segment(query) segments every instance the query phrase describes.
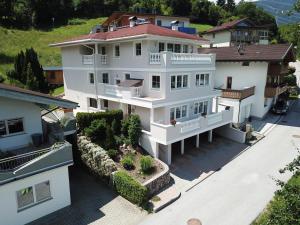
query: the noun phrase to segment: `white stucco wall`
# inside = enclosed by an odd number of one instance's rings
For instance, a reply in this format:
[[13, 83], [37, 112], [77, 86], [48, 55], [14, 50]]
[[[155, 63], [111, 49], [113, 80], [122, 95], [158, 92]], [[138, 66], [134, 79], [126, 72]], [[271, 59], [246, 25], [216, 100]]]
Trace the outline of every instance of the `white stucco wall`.
[[41, 114], [41, 110], [38, 106], [33, 103], [22, 101], [7, 98], [3, 97], [0, 97], [0, 106], [6, 106], [1, 108], [0, 113], [0, 121], [3, 120], [10, 119], [23, 118], [24, 133], [5, 137], [0, 137], [0, 150], [9, 150], [17, 148], [26, 146], [31, 143], [31, 134], [38, 133], [42, 133]]
[[264, 116], [268, 109], [264, 105], [264, 96], [266, 81], [267, 77], [268, 63], [264, 62], [251, 62], [249, 66], [242, 66], [242, 63], [234, 62], [218, 62], [216, 65], [215, 88], [226, 88], [227, 77], [232, 77], [232, 89], [243, 89], [247, 87], [255, 86], [255, 93], [251, 110], [251, 115], [260, 118]]
[[[69, 167], [65, 166], [35, 175], [19, 180], [0, 186], [0, 209], [0, 217], [1, 219], [0, 224], [7, 225], [20, 225], [28, 223], [41, 217], [51, 213], [57, 210], [67, 206], [71, 204], [70, 196], [69, 183], [68, 168]], [[50, 188], [52, 199], [23, 210], [23, 211], [18, 212], [16, 194], [16, 192], [20, 190], [48, 180], [50, 181]]]
[[209, 40], [210, 40], [214, 47], [226, 47], [230, 46], [231, 37], [231, 33], [228, 31], [223, 31], [215, 33], [215, 38], [213, 38], [213, 34], [211, 33], [203, 35], [203, 37]]

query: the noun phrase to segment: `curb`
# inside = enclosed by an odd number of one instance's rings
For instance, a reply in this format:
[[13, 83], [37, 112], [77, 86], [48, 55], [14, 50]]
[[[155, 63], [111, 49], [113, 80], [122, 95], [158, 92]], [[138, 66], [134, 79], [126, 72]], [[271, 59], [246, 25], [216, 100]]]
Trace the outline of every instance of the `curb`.
[[156, 213], [163, 209], [164, 208], [168, 206], [177, 200], [181, 197], [181, 192], [179, 192], [176, 196], [172, 198], [168, 201], [165, 203], [159, 206], [160, 207], [153, 208], [153, 212]]

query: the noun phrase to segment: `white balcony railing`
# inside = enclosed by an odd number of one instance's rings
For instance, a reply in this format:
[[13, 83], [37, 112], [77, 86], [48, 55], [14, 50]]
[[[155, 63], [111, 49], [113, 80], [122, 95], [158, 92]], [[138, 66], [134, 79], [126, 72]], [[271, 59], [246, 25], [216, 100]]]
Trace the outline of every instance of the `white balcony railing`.
[[114, 97], [122, 98], [127, 99], [135, 97], [140, 97], [141, 93], [141, 88], [143, 87], [121, 87], [117, 85], [103, 84], [102, 82], [99, 86], [100, 93], [98, 94], [106, 95]]
[[167, 125], [155, 122], [151, 123], [151, 135], [160, 143], [165, 145], [182, 139], [182, 136], [187, 134], [192, 136], [224, 125], [232, 122], [233, 116], [233, 110], [232, 109], [228, 110], [223, 110], [222, 112], [206, 115], [208, 116], [201, 116], [198, 118], [183, 122], [177, 122], [176, 125]]
[[83, 65], [93, 65], [94, 63], [94, 55], [82, 55], [82, 61]]
[[150, 53], [150, 64], [161, 64], [161, 57], [160, 53]]
[[171, 56], [171, 63], [174, 64], [211, 64], [212, 62], [211, 56], [207, 54], [186, 53], [185, 53], [173, 53]]

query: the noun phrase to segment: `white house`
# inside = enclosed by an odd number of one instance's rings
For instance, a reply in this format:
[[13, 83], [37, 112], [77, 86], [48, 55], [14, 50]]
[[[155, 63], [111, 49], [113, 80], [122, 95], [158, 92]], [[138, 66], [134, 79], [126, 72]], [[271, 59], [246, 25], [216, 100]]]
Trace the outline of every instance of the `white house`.
[[215, 62], [215, 54], [197, 54], [197, 47], [208, 42], [204, 39], [196, 36], [150, 24], [137, 24], [131, 23], [131, 25], [110, 31], [82, 36], [65, 42], [52, 44], [61, 48], [64, 73], [65, 98], [79, 103], [78, 111], [94, 112], [109, 109], [122, 109], [125, 115], [133, 113], [140, 115], [143, 128], [143, 133], [140, 143], [150, 154], [163, 160], [170, 164], [172, 152], [179, 150], [183, 155], [184, 151], [185, 139], [192, 137], [196, 145], [199, 146], [199, 134], [207, 132], [210, 142], [212, 138], [212, 130], [232, 122], [232, 109], [213, 112], [213, 99], [220, 95], [220, 91], [214, 90]]
[[269, 32], [268, 27], [264, 26], [258, 26], [254, 24], [250, 19], [244, 18], [245, 19], [234, 20], [212, 28], [207, 31], [202, 36], [210, 41], [212, 46], [215, 47], [222, 47], [237, 46], [241, 44], [261, 44], [265, 45], [269, 43]]
[[261, 118], [264, 117], [276, 100], [278, 96], [287, 91], [287, 85], [283, 83], [283, 77], [287, 75], [289, 62], [295, 61], [295, 57], [292, 44], [279, 44], [275, 45], [249, 45], [241, 48], [233, 47], [207, 48], [199, 49], [199, 53], [211, 53], [216, 54], [216, 63], [215, 88], [222, 90], [222, 95], [219, 99], [219, 108], [230, 106], [234, 108], [233, 122], [239, 124], [244, 122], [250, 116]]
[[60, 142], [51, 146], [47, 141], [46, 130], [42, 122], [41, 110], [49, 105], [73, 109], [77, 107], [77, 103], [66, 100], [57, 99], [44, 94], [2, 84], [0, 84], [0, 180], [0, 210], [1, 224], [10, 225], [18, 225], [25, 224], [71, 204], [70, 203], [69, 181], [68, 174], [68, 166], [73, 165], [72, 150], [72, 146], [66, 142]]

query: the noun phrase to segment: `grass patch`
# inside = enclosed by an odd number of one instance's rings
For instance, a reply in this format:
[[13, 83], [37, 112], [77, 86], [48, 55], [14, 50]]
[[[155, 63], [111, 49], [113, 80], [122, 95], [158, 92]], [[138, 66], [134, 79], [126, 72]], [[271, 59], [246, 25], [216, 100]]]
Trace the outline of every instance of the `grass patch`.
[[53, 96], [57, 96], [63, 93], [64, 93], [64, 86], [59, 86], [61, 87], [58, 87], [54, 89], [52, 94]]
[[213, 27], [213, 26], [206, 24], [198, 24], [192, 23], [191, 22], [190, 27], [192, 27], [196, 28], [197, 32], [203, 32], [208, 30]]
[[40, 63], [44, 66], [61, 66], [61, 60], [60, 49], [58, 48], [49, 47], [48, 45], [52, 43], [58, 42], [76, 36], [89, 33], [92, 27], [104, 21], [106, 18], [98, 18], [94, 19], [89, 19], [71, 20], [71, 24], [57, 28], [47, 31], [37, 30], [33, 29], [29, 30], [7, 29], [0, 26], [0, 76], [1, 74], [5, 77], [7, 71], [13, 68], [13, 61], [15, 56], [22, 50], [33, 47], [37, 52], [39, 56]]

